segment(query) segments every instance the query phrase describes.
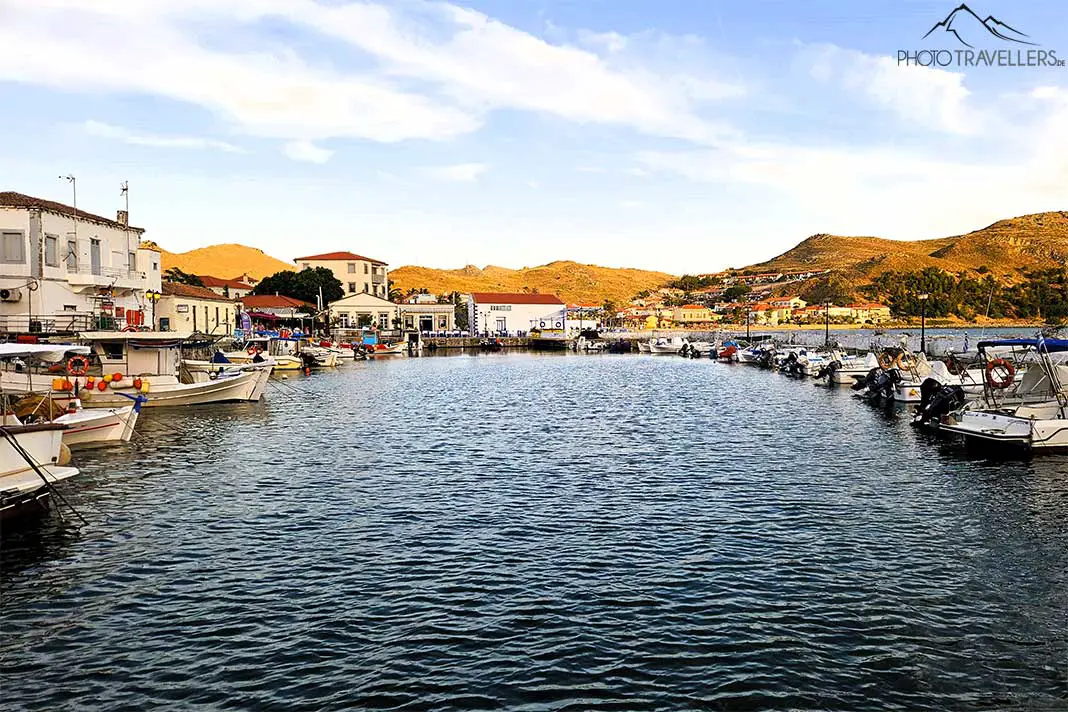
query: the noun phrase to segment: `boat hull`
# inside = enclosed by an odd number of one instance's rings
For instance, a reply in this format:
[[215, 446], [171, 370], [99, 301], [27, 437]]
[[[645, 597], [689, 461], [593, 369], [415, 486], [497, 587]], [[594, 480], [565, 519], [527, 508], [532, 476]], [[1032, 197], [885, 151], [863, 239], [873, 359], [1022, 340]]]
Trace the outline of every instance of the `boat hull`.
[[120, 408], [84, 410], [79, 412], [62, 416], [52, 421], [58, 424], [67, 425], [69, 429], [63, 432], [62, 441], [69, 447], [74, 447], [105, 444], [119, 442], [128, 442], [131, 438], [139, 416], [140, 408], [133, 405]]
[[[141, 378], [149, 384], [148, 400], [143, 407], [159, 407], [193, 405], [234, 401], [256, 401], [262, 398], [271, 370], [268, 366], [260, 369], [246, 371], [236, 375], [190, 384], [182, 384], [174, 376], [145, 376]], [[72, 381], [76, 383], [83, 408], [121, 408], [129, 405], [141, 393], [133, 388], [132, 379], [124, 379], [122, 387], [103, 390], [85, 388], [86, 377], [72, 377]], [[36, 374], [32, 381], [24, 374], [5, 372], [0, 377], [0, 383], [6, 391], [17, 393], [26, 393], [47, 389], [45, 378]], [[52, 397], [59, 402], [69, 401], [74, 393], [54, 393]]]

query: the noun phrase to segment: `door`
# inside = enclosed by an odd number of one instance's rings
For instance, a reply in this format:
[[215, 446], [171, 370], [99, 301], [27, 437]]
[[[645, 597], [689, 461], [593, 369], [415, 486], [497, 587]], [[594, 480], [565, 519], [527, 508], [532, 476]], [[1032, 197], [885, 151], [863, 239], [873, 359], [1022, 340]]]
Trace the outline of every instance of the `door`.
[[90, 262], [91, 260], [91, 273], [94, 275], [101, 275], [101, 242], [97, 239], [91, 239]]
[[429, 316], [421, 315], [419, 318], [419, 330], [422, 332], [428, 332], [433, 330], [433, 317]]
[[501, 317], [496, 319], [496, 330], [498, 333], [502, 333], [506, 332], [506, 318]]

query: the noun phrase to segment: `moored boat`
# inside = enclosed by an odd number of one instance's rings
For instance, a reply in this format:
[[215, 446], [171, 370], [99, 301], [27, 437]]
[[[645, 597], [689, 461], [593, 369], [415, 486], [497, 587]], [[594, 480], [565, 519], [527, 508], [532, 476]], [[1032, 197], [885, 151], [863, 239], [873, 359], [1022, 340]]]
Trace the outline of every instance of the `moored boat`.
[[46, 511], [55, 484], [79, 474], [78, 468], [67, 466], [70, 451], [64, 448], [62, 436], [68, 426], [49, 423], [30, 425], [12, 425], [0, 427], [0, 522], [5, 522], [19, 517], [42, 514]]

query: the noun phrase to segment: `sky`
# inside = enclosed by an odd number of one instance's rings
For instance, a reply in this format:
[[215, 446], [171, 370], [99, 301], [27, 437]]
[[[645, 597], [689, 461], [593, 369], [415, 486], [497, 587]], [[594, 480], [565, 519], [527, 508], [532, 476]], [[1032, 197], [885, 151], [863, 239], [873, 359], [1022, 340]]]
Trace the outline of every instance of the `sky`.
[[[131, 222], [171, 252], [226, 242], [249, 244], [283, 260], [318, 252], [349, 250], [391, 263], [447, 268], [491, 264], [516, 268], [562, 260], [692, 274], [767, 260], [816, 232], [919, 240], [969, 232], [1006, 217], [1068, 208], [1068, 69], [1062, 66], [922, 67], [900, 65], [898, 51], [965, 48], [942, 29], [923, 37], [956, 3], [927, 1], [499, 0], [428, 2], [417, 0], [0, 0], [0, 172], [0, 188], [70, 203], [72, 186], [59, 175], [76, 175], [79, 208], [108, 216], [123, 207], [119, 184], [128, 180]], [[956, 20], [962, 38], [978, 50], [1051, 50], [1068, 60], [1068, 3], [977, 0], [969, 5], [1025, 34], [1031, 46], [1003, 40]]]

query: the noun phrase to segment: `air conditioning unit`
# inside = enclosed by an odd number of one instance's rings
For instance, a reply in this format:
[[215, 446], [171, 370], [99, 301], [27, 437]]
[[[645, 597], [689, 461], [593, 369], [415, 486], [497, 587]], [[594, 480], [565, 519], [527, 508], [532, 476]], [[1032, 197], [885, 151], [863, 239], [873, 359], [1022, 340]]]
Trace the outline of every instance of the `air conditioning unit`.
[[22, 298], [22, 292], [20, 289], [8, 288], [2, 288], [0, 291], [0, 301], [11, 302], [19, 302]]

